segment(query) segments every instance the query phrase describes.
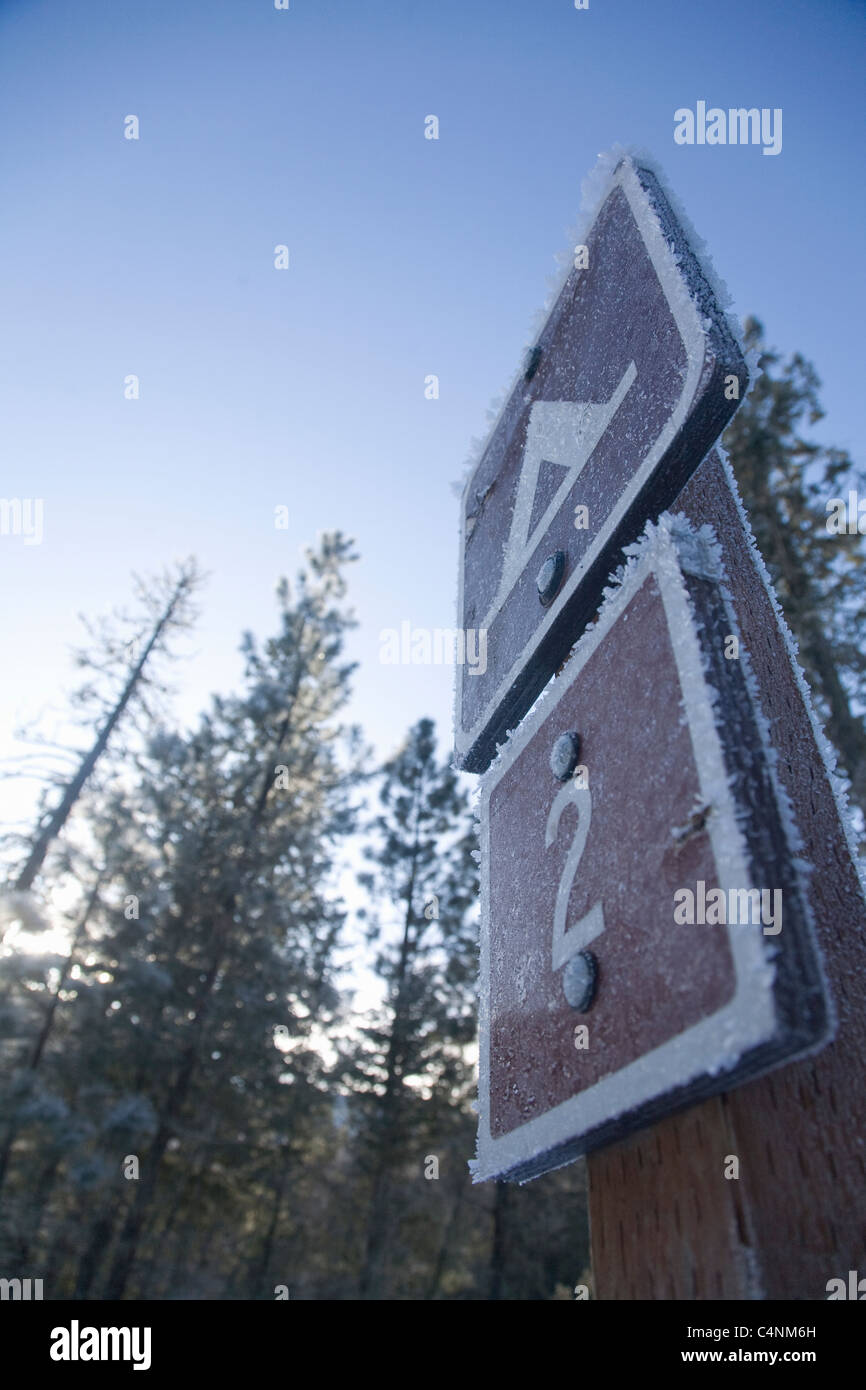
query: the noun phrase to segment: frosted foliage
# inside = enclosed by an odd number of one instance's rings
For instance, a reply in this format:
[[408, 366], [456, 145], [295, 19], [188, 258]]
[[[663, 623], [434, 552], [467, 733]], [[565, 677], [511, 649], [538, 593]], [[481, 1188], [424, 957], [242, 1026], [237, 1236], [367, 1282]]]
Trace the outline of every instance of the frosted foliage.
[[156, 1126], [156, 1115], [151, 1103], [146, 1097], [139, 1095], [126, 1095], [116, 1102], [104, 1121], [104, 1130], [124, 1132], [131, 1131], [147, 1134], [155, 1132]]

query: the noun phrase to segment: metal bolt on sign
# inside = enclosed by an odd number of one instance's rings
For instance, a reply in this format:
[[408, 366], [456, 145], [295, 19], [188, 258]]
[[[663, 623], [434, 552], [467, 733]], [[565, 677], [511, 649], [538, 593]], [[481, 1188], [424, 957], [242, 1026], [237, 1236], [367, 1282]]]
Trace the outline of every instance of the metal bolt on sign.
[[539, 346], [535, 346], [528, 352], [525, 365], [524, 376], [524, 381], [528, 383], [534, 376], [538, 368], [542, 354], [542, 350]]
[[578, 764], [580, 752], [580, 742], [579, 735], [574, 731], [569, 731], [560, 735], [552, 745], [549, 762], [552, 773], [559, 780], [564, 782], [571, 776]]
[[547, 558], [538, 573], [536, 584], [541, 603], [546, 606], [552, 602], [561, 586], [565, 573], [567, 557], [563, 551], [557, 550]]
[[598, 976], [598, 964], [595, 956], [590, 951], [581, 951], [566, 964], [563, 980], [563, 990], [567, 1001], [571, 1007], [579, 1012], [587, 1012], [593, 1001], [596, 992]]

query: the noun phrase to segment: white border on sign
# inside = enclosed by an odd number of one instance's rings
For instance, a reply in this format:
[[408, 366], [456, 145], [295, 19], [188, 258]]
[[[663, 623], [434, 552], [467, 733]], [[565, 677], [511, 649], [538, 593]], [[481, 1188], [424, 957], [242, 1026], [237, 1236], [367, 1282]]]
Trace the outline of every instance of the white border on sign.
[[650, 573], [656, 576], [671, 637], [703, 802], [714, 807], [706, 825], [722, 890], [752, 886], [745, 840], [739, 827], [691, 606], [682, 576], [676, 544], [665, 527], [655, 528], [616, 592], [607, 598], [598, 623], [587, 632], [541, 705], [529, 715], [481, 782], [481, 884], [482, 908], [480, 957], [478, 1151], [473, 1168], [473, 1182], [498, 1177], [594, 1130], [704, 1076], [731, 1071], [742, 1055], [770, 1040], [777, 1030], [773, 994], [774, 968], [767, 955], [761, 933], [726, 926], [736, 977], [735, 996], [721, 1009], [544, 1114], [497, 1139], [490, 1133], [490, 845], [489, 802], [493, 789], [545, 723]]
[[[483, 713], [469, 732], [463, 729], [463, 684], [466, 678], [465, 668], [457, 672], [457, 717], [455, 721], [455, 750], [459, 761], [469, 751], [527, 664], [531, 651], [537, 647], [557, 618], [565, 601], [572, 595], [644, 485], [685, 420], [703, 370], [707, 341], [701, 312], [693, 300], [672, 251], [666, 241], [646, 190], [641, 186], [632, 159], [625, 157], [611, 178], [608, 189], [599, 202], [599, 213], [615, 188], [622, 187], [686, 351], [687, 365], [681, 396], [666, 423], [606, 519], [605, 524], [565, 583], [491, 698], [486, 701]], [[459, 622], [464, 622], [464, 589], [467, 498], [478, 468], [468, 477], [462, 498], [458, 604]], [[519, 574], [497, 607], [495, 602], [486, 626], [503, 609], [515, 587]], [[494, 438], [499, 419], [490, 434]]]

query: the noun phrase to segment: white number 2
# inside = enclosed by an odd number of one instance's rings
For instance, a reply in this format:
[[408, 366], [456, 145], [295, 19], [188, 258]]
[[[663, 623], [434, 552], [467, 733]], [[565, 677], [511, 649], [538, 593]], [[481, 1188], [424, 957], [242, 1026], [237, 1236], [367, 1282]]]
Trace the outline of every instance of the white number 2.
[[555, 904], [552, 953], [554, 970], [558, 969], [604, 931], [603, 907], [601, 902], [597, 903], [577, 922], [567, 929], [566, 922], [569, 897], [588, 836], [591, 821], [592, 805], [590, 789], [571, 778], [558, 792], [551, 806], [546, 827], [545, 847], [549, 848], [557, 838], [560, 819], [566, 807], [572, 804], [578, 809], [578, 823], [565, 862], [559, 885]]

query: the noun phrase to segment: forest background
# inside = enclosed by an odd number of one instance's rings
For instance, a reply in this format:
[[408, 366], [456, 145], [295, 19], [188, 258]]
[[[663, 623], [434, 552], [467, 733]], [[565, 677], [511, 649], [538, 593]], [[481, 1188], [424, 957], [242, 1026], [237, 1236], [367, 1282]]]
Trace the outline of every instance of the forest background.
[[[754, 307], [768, 327], [746, 326], [766, 368], [726, 436], [739, 483], [864, 831], [863, 535], [827, 530], [827, 503], [862, 486], [865, 182], [856, 177], [866, 13], [859, 0], [731, 0], [722, 7], [646, 1], [466, 0], [291, 0], [149, 0], [147, 5], [5, 0], [0, 5], [0, 258], [7, 269], [0, 365], [4, 508], [0, 536], [4, 669], [0, 692], [0, 894], [0, 1278], [43, 1278], [45, 1298], [210, 1298], [565, 1299], [590, 1279], [581, 1163], [521, 1187], [472, 1183], [477, 885], [470, 780], [448, 772], [452, 668], [380, 662], [383, 629], [453, 627], [459, 534], [453, 484], [491, 398], [517, 369], [555, 248], [570, 254], [581, 181], [616, 140], [646, 146], [706, 243], [738, 313]], [[699, 102], [783, 112], [782, 147], [677, 145], [675, 112]], [[39, 544], [15, 525], [14, 501], [45, 504]], [[84, 663], [70, 676], [69, 645], [81, 646]]]
[[[559, 1299], [590, 1280], [583, 1163], [520, 1186], [470, 1183], [468, 1163], [474, 1148], [477, 839], [469, 785], [439, 753], [433, 720], [419, 718], [384, 767], [374, 767], [361, 730], [344, 719], [354, 667], [345, 657], [352, 541], [325, 532], [296, 579], [278, 584], [276, 625], [270, 639], [242, 638], [244, 678], [238, 691], [216, 696], [189, 729], [174, 720], [166, 672], [176, 645], [194, 625], [204, 583], [193, 560], [137, 585], [137, 604], [91, 627], [70, 709], [87, 735], [85, 752], [32, 737], [23, 765], [44, 782], [37, 824], [5, 835], [4, 942], [0, 959], [0, 1266], [12, 1277], [42, 1278], [50, 1298]], [[838, 528], [838, 504], [866, 484], [849, 455], [809, 437], [821, 416], [818, 375], [798, 353], [783, 361], [749, 319], [745, 343], [760, 353], [762, 372], [724, 439], [822, 719], [836, 749], [861, 834], [866, 806], [864, 543], [857, 525]], [[372, 950], [378, 1006], [357, 1008], [351, 969], [361, 935]], [[351, 906], [340, 895], [347, 871], [354, 885]]]

